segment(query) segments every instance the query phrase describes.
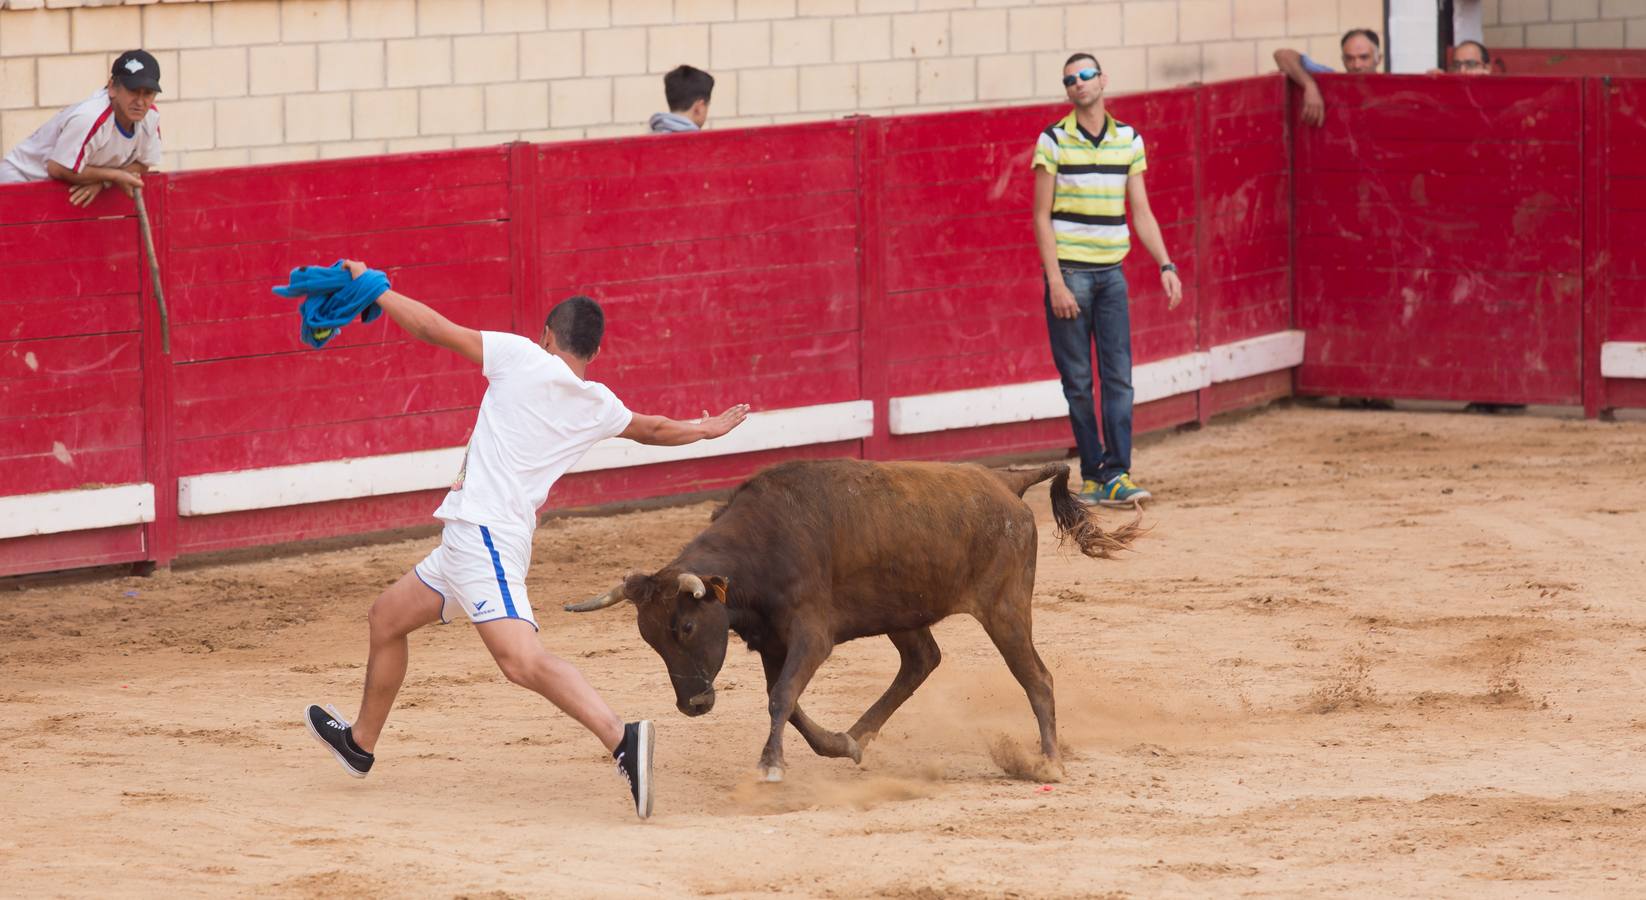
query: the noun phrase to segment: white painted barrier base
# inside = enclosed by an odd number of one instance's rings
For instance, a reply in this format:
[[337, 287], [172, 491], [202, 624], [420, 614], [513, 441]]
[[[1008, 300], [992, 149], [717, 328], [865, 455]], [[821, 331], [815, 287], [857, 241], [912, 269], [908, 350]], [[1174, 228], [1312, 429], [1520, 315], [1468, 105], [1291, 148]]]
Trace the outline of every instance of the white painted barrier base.
[[[179, 514], [197, 516], [436, 489], [448, 487], [461, 467], [465, 447], [451, 448], [190, 476], [179, 479]], [[605, 470], [863, 438], [873, 433], [873, 412], [870, 400], [846, 402], [751, 413], [739, 428], [721, 438], [678, 447], [650, 446], [616, 438], [596, 445], [570, 471], [577, 472]]]
[[153, 522], [155, 517], [155, 487], [150, 482], [103, 488], [37, 493], [0, 497], [0, 539], [5, 539]]
[[1646, 378], [1646, 342], [1606, 342], [1602, 344], [1601, 359], [1601, 373], [1604, 378]]
[[[894, 398], [889, 404], [889, 427], [892, 434], [913, 434], [1066, 417], [1069, 411], [1059, 380], [1042, 381]], [[1133, 366], [1134, 403], [1140, 404], [1199, 390], [1220, 383], [1299, 366], [1303, 360], [1304, 333], [1293, 329], [1218, 346], [1209, 350]]]
[[[451, 448], [190, 476], [178, 479], [180, 515], [200, 516], [446, 488], [460, 468], [465, 447]], [[617, 438], [595, 446], [571, 471], [580, 473], [865, 438], [874, 434], [872, 402], [859, 400], [753, 413], [740, 428], [722, 438], [679, 447], [652, 447]], [[892, 398], [888, 425], [892, 434], [913, 434], [1064, 417], [1068, 411], [1058, 380]], [[1203, 389], [1209, 385], [1295, 367], [1303, 361], [1304, 334], [1292, 329], [1134, 367], [1135, 403], [1144, 403]], [[0, 539], [154, 521], [154, 485], [139, 484], [108, 488], [0, 497]], [[1610, 377], [1646, 377], [1646, 345], [1611, 343], [1603, 355], [1603, 371]]]

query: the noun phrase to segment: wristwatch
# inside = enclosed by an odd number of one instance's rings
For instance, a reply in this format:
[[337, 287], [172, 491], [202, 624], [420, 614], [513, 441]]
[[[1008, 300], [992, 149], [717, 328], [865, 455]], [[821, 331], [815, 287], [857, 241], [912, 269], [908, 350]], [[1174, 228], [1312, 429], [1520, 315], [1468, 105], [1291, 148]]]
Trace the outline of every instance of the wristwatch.
[[1177, 272], [1177, 266], [1173, 263], [1167, 263], [1160, 266], [1161, 275], [1168, 272]]

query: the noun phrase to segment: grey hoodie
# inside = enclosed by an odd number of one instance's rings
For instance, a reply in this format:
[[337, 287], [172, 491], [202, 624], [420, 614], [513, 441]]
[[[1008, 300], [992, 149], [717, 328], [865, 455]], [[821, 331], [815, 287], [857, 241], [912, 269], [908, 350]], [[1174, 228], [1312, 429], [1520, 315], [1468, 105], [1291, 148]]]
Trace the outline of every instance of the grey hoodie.
[[688, 118], [683, 115], [672, 112], [661, 112], [653, 115], [649, 120], [650, 132], [655, 133], [687, 132], [700, 131], [699, 127]]

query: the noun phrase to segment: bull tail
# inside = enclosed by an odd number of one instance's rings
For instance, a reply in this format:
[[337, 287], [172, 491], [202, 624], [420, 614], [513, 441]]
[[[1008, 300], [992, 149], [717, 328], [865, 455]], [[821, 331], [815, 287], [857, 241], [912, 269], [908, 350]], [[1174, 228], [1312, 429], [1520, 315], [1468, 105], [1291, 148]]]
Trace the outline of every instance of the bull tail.
[[1069, 474], [1068, 465], [1061, 463], [1049, 463], [1034, 470], [993, 470], [1012, 492], [1021, 498], [1029, 487], [1060, 473], [1066, 483]]
[[[1053, 464], [1042, 468], [1042, 473], [1055, 468], [1055, 477], [1050, 486], [1051, 505], [1059, 539], [1077, 544], [1083, 554], [1093, 558], [1113, 558], [1113, 553], [1131, 549], [1131, 543], [1148, 532], [1149, 528], [1143, 527], [1141, 510], [1132, 521], [1107, 532], [1098, 524], [1090, 509], [1069, 490], [1068, 483], [1070, 475], [1068, 467], [1062, 464]], [[1039, 475], [1031, 484], [1043, 479], [1046, 475]]]

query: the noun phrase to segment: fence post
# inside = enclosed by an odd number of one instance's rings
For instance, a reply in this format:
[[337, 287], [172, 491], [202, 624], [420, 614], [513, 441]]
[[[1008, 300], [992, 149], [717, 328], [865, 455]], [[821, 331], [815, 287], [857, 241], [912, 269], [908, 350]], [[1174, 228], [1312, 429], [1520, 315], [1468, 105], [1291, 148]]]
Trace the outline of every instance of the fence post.
[[[1205, 190], [1208, 140], [1210, 132], [1209, 112], [1205, 85], [1194, 88], [1195, 108], [1195, 126], [1191, 132], [1193, 169], [1195, 246], [1194, 250], [1193, 283], [1183, 285], [1186, 292], [1192, 292], [1194, 313], [1195, 349], [1205, 353], [1218, 337], [1210, 332], [1208, 319], [1214, 306], [1205, 295], [1213, 280], [1208, 274], [1211, 264], [1210, 233], [1205, 202]], [[1205, 426], [1211, 418], [1213, 406], [1213, 390], [1209, 385], [1197, 391], [1197, 417], [1200, 425]]]
[[[144, 526], [144, 548], [147, 562], [139, 564], [140, 571], [168, 565], [178, 555], [178, 494], [175, 450], [174, 357], [164, 352], [162, 326], [147, 253], [142, 251], [139, 227], [134, 215], [131, 233], [140, 263], [142, 386], [144, 478], [155, 487], [154, 521]], [[153, 173], [145, 176], [145, 200], [164, 294], [177, 298], [169, 262], [169, 229], [167, 225], [171, 187], [165, 173]]]
[[540, 280], [539, 219], [537, 212], [536, 166], [536, 147], [531, 143], [517, 141], [509, 145], [509, 219], [512, 301], [511, 318], [513, 332], [521, 334], [536, 334], [542, 326], [538, 320], [543, 311]]
[[1606, 246], [1606, 231], [1603, 208], [1609, 144], [1606, 122], [1610, 78], [1582, 78], [1580, 152], [1584, 163], [1579, 177], [1582, 215], [1580, 291], [1581, 333], [1580, 387], [1585, 418], [1598, 418], [1604, 403], [1604, 383], [1600, 363], [1610, 279], [1603, 257]]
[[886, 340], [888, 312], [884, 286], [885, 252], [886, 238], [882, 215], [885, 144], [885, 128], [882, 120], [864, 116], [855, 119], [859, 208], [858, 262], [859, 266], [858, 293], [860, 334], [859, 358], [860, 372], [860, 396], [873, 403], [873, 433], [862, 442], [862, 457], [866, 459], [885, 459], [891, 456], [891, 435], [889, 427], [889, 383]]
[[[1293, 87], [1288, 77], [1281, 76], [1281, 100], [1282, 134], [1286, 155], [1286, 183], [1285, 222], [1287, 244], [1286, 265], [1287, 328], [1298, 329], [1298, 297], [1296, 271], [1297, 262], [1296, 245], [1296, 201], [1297, 189], [1296, 140], [1293, 125]], [[1292, 368], [1290, 375], [1290, 396], [1295, 399], [1298, 395], [1299, 375], [1303, 365]], [[1306, 363], [1308, 343], [1306, 341], [1304, 363]]]

